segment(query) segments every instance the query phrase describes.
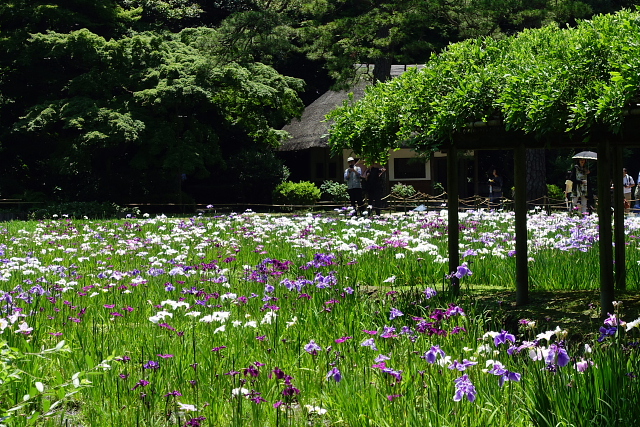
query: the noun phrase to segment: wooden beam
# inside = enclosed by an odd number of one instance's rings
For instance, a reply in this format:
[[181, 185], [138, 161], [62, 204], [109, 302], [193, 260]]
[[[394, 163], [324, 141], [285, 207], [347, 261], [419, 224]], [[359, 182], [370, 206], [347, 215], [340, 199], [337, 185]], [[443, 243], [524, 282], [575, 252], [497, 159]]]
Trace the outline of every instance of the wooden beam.
[[[449, 265], [449, 272], [455, 272], [460, 264], [459, 249], [459, 190], [458, 167], [458, 152], [455, 144], [451, 143], [447, 152], [447, 184], [448, 206], [448, 243]], [[451, 288], [454, 294], [458, 294], [460, 289], [458, 277], [451, 277]]]
[[515, 199], [515, 224], [516, 240], [515, 244], [516, 250], [516, 305], [523, 305], [528, 303], [528, 249], [527, 242], [528, 238], [527, 221], [526, 179], [526, 151], [525, 144], [521, 143], [514, 151]]
[[[483, 127], [475, 124], [455, 133], [453, 137], [459, 150], [496, 150], [515, 149], [521, 142], [525, 143], [526, 148], [534, 148], [555, 149], [564, 148], [591, 149], [584, 143], [584, 135], [578, 134], [574, 135], [566, 133], [548, 134], [528, 134], [521, 131], [507, 131], [500, 122], [492, 122]], [[640, 126], [640, 115], [634, 115], [625, 118], [624, 131], [617, 135], [612, 134], [607, 127], [599, 126], [593, 126], [589, 132], [592, 141], [598, 141], [605, 138], [611, 145], [617, 145], [628, 148], [640, 148], [640, 137], [636, 131]]]
[[611, 149], [607, 140], [602, 139], [598, 146], [598, 180], [597, 180], [598, 192], [599, 245], [600, 261], [600, 286], [601, 316], [606, 316], [608, 312], [613, 314], [614, 288], [612, 237], [611, 212], [611, 205], [610, 200], [611, 196], [610, 187], [611, 174], [610, 170], [611, 158]]
[[622, 171], [624, 167], [623, 162], [623, 148], [619, 145], [614, 148], [614, 165], [613, 169], [614, 197], [614, 233], [615, 249], [614, 253], [615, 259], [615, 281], [617, 290], [624, 290], [626, 286], [625, 234], [624, 229], [624, 191], [623, 186]]

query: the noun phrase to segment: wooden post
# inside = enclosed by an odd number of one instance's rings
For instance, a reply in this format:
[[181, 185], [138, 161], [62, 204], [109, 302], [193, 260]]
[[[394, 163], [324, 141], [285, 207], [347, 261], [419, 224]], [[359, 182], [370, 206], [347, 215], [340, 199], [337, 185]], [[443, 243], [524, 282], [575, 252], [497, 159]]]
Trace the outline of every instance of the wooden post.
[[[611, 157], [608, 141], [604, 140], [598, 144], [598, 177], [597, 181], [598, 195], [599, 248], [600, 256], [600, 286], [601, 316], [605, 317], [609, 313], [613, 313], [614, 287], [613, 262], [611, 212], [611, 204], [610, 200], [611, 196], [610, 187], [611, 174], [610, 169]], [[622, 181], [620, 175], [618, 175], [617, 183]], [[615, 187], [620, 189], [620, 183]]]
[[527, 242], [528, 238], [527, 221], [527, 206], [526, 193], [527, 189], [526, 178], [526, 149], [524, 144], [520, 144], [514, 151], [515, 201], [516, 263], [516, 305], [523, 305], [528, 303], [528, 249]]
[[613, 232], [615, 244], [615, 285], [617, 290], [624, 290], [626, 286], [625, 234], [624, 231], [624, 200], [622, 172], [624, 167], [622, 159], [622, 146], [616, 146], [615, 151], [613, 172], [614, 194], [614, 232]]
[[[455, 144], [451, 142], [447, 155], [447, 184], [448, 206], [448, 244], [449, 266], [449, 272], [455, 272], [460, 264], [459, 249], [459, 217], [458, 213], [459, 203], [458, 161], [458, 154]], [[453, 293], [457, 295], [460, 289], [459, 280], [457, 277], [451, 277], [451, 285]]]

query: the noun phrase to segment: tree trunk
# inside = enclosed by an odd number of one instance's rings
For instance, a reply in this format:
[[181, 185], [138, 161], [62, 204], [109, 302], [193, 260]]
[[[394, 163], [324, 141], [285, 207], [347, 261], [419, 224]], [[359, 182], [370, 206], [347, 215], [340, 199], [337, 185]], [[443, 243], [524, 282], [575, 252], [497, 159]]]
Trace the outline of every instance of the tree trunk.
[[374, 79], [374, 84], [378, 82], [384, 82], [389, 80], [391, 75], [391, 71], [392, 59], [388, 57], [383, 58], [379, 58], [375, 60], [374, 67], [373, 75]]
[[[373, 79], [373, 83], [384, 82], [390, 80], [391, 74], [391, 66], [393, 61], [388, 48], [382, 48], [382, 55], [384, 56], [375, 59], [374, 62]], [[376, 32], [376, 37], [380, 39], [389, 37], [389, 27], [379, 28]]]
[[546, 176], [545, 149], [526, 149], [526, 185], [527, 201], [530, 204], [543, 204], [543, 197], [547, 195]]

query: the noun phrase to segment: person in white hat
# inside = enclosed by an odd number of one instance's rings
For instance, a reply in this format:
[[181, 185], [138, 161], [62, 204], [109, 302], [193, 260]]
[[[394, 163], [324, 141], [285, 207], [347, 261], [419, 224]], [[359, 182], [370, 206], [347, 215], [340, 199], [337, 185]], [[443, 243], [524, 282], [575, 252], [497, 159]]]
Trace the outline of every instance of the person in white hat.
[[344, 174], [344, 178], [347, 184], [351, 205], [356, 213], [357, 215], [363, 202], [362, 184], [361, 181], [362, 172], [360, 167], [356, 166], [357, 160], [350, 156], [347, 160], [349, 165]]

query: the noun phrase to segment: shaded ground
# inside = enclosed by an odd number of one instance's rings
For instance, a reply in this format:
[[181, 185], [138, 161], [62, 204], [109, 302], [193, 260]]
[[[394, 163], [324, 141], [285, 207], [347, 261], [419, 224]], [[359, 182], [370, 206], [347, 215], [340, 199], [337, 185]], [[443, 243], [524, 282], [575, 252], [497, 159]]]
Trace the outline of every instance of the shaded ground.
[[[518, 331], [519, 319], [528, 319], [537, 322], [537, 331], [553, 330], [558, 326], [562, 329], [566, 329], [569, 333], [568, 340], [582, 341], [599, 335], [598, 329], [603, 325], [600, 315], [600, 292], [595, 290], [583, 291], [533, 291], [529, 293], [530, 299], [529, 305], [515, 306], [515, 291], [500, 291], [492, 290], [477, 292], [474, 296], [480, 307], [485, 307], [496, 320], [500, 320], [508, 331]], [[620, 293], [616, 294], [616, 300], [622, 302], [622, 306], [618, 308], [618, 315], [621, 320], [630, 321], [640, 318], [640, 294], [633, 292]]]

